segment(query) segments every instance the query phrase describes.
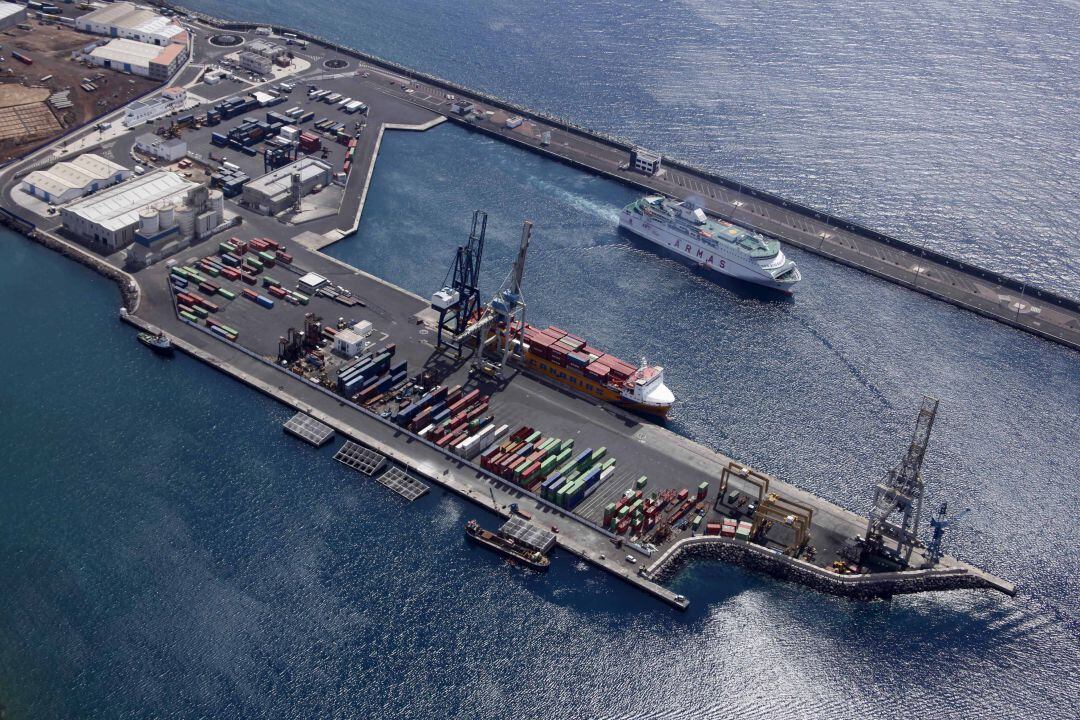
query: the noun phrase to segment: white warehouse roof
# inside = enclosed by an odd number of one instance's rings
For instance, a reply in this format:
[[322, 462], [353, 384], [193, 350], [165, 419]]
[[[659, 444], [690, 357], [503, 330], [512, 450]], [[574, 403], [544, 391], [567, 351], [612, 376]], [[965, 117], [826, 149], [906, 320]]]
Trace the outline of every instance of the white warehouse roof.
[[111, 178], [117, 173], [126, 172], [127, 168], [95, 154], [85, 154], [68, 161], [61, 161], [46, 170], [33, 171], [24, 178], [23, 182], [42, 189], [53, 196], [59, 197], [69, 190], [76, 189], [84, 190], [96, 180], [103, 181]]
[[100, 192], [95, 195], [67, 206], [67, 211], [114, 232], [138, 221], [138, 214], [141, 209], [159, 201], [176, 199], [199, 185], [166, 170], [158, 170]]
[[26, 6], [10, 2], [2, 1], [4, 2], [0, 2], [0, 21], [12, 16], [26, 9]]
[[93, 11], [83, 16], [80, 20], [89, 23], [94, 23], [168, 37], [181, 33], [182, 29], [169, 19], [148, 9], [140, 8], [128, 2], [117, 2]]
[[298, 172], [303, 183], [321, 174], [330, 172], [331, 167], [320, 160], [310, 157], [306, 157], [277, 169], [249, 182], [246, 187], [259, 191], [271, 197], [290, 190], [292, 179], [292, 174]]
[[124, 38], [116, 38], [111, 40], [106, 45], [95, 48], [90, 56], [114, 62], [125, 63], [135, 66], [148, 67], [150, 62], [162, 53], [162, 47]]

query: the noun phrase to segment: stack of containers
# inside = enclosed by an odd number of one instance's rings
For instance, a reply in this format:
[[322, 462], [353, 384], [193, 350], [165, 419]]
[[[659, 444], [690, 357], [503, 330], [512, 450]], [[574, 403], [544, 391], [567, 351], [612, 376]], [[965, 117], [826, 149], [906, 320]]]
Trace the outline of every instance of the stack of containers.
[[[375, 354], [367, 354], [362, 356], [358, 360], [339, 371], [337, 384], [339, 393], [350, 398], [355, 396], [368, 388], [377, 387], [377, 382], [389, 370], [392, 357], [397, 347], [392, 344]], [[375, 391], [370, 389], [364, 399], [370, 398]], [[398, 375], [404, 366], [399, 365]]]
[[748, 521], [739, 521], [735, 534], [735, 538], [749, 541], [752, 528], [752, 523]]
[[471, 460], [489, 448], [506, 433], [508, 426], [503, 424], [497, 428], [494, 424], [487, 424], [479, 430], [453, 446], [453, 452], [466, 460]]
[[737, 521], [732, 518], [724, 518], [720, 532], [723, 537], [727, 537], [731, 538], [735, 537], [738, 525]]

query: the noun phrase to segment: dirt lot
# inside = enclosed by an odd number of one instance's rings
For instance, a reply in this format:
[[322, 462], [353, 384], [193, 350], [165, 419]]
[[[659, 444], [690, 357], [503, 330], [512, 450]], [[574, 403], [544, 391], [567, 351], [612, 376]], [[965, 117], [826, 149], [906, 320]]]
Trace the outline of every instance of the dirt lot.
[[[0, 33], [0, 57], [0, 82], [9, 87], [0, 88], [0, 161], [19, 156], [29, 149], [95, 117], [126, 104], [159, 84], [146, 78], [80, 64], [70, 59], [72, 53], [100, 38], [57, 25], [45, 25], [30, 19], [30, 31], [12, 27]], [[53, 92], [69, 90], [72, 107], [56, 111], [29, 92], [40, 88]], [[33, 60], [33, 65], [27, 65], [10, 56], [13, 49]], [[89, 79], [98, 89], [88, 93], [79, 86]], [[42, 78], [52, 75], [51, 79], [43, 82]]]

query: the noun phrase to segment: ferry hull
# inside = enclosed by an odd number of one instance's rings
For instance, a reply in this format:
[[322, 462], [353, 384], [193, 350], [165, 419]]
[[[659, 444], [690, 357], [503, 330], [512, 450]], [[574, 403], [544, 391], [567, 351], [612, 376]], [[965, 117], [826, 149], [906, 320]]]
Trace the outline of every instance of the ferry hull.
[[636, 236], [668, 251], [685, 263], [728, 277], [751, 283], [788, 295], [793, 295], [796, 283], [776, 281], [773, 277], [755, 265], [750, 259], [741, 258], [702, 246], [697, 246], [688, 241], [657, 229], [649, 222], [624, 209], [620, 214], [619, 226]]

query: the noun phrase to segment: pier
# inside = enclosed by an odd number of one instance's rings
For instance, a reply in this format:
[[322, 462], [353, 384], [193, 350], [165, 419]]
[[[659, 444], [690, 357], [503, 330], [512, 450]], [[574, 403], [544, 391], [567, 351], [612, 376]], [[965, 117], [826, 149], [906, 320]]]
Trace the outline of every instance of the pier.
[[[0, 206], [35, 237], [76, 257], [82, 257], [126, 287], [124, 321], [142, 329], [166, 331], [177, 348], [297, 410], [285, 430], [319, 447], [336, 432], [348, 439], [334, 459], [413, 501], [437, 485], [508, 519], [520, 508], [562, 548], [674, 607], [684, 609], [690, 601], [662, 585], [691, 557], [721, 558], [830, 592], [855, 597], [881, 597], [930, 589], [985, 588], [1013, 595], [1014, 585], [948, 556], [936, 564], [921, 547], [914, 550], [910, 571], [841, 576], [833, 570], [852, 538], [866, 532], [868, 519], [622, 411], [512, 367], [496, 381], [475, 375], [469, 356], [451, 357], [434, 346], [435, 317], [427, 300], [325, 255], [320, 249], [356, 231], [384, 130], [423, 131], [448, 120], [650, 192], [698, 196], [715, 215], [1072, 347], [1079, 347], [1077, 303], [967, 266], [665, 158], [662, 172], [646, 176], [628, 168], [630, 145], [312, 37], [302, 67], [287, 79], [363, 99], [369, 108], [362, 118], [347, 117], [356, 132], [344, 145], [326, 134], [321, 157], [335, 178], [287, 211], [270, 214], [234, 199], [228, 206], [228, 223], [170, 255], [122, 270], [125, 253], [85, 250], [56, 216], [27, 201], [13, 186], [21, 165], [6, 170]], [[485, 393], [496, 423], [542, 428], [546, 436], [578, 440], [579, 447], [604, 448], [620, 465], [577, 510], [564, 508], [393, 422], [389, 417], [334, 391], [331, 374], [317, 381], [282, 366], [282, 347], [313, 317], [332, 319], [341, 315], [367, 325], [375, 346], [394, 345], [394, 359], [406, 362], [409, 376], [431, 373], [442, 383]], [[782, 551], [740, 539], [704, 537], [681, 526], [657, 548], [611, 531], [603, 510], [647, 475], [650, 493], [696, 489], [701, 520], [709, 513], [737, 512], [731, 496], [775, 503], [774, 496], [806, 510], [818, 563], [792, 547]], [[173, 269], [230, 253], [219, 248], [230, 236], [273, 239], [288, 249], [247, 285], [213, 276], [226, 293], [199, 316], [181, 314]], [[256, 26], [202, 18], [193, 51], [200, 62], [213, 62], [229, 50], [207, 42], [221, 28], [251, 40]], [[78, 152], [101, 151], [120, 161], [132, 161], [137, 131], [96, 139], [86, 130], [76, 134]], [[271, 83], [206, 84], [188, 67], [179, 78], [207, 109], [226, 97]], [[216, 126], [195, 124], [181, 132], [199, 172], [213, 170]], [[253, 178], [261, 174], [265, 161], [256, 154], [228, 150], [229, 164]], [[337, 117], [341, 110], [315, 104], [300, 88], [288, 103]], [[308, 290], [300, 280], [317, 277], [322, 289]], [[469, 116], [454, 110], [465, 100], [474, 106]], [[37, 154], [26, 159], [27, 166], [42, 160]]]

